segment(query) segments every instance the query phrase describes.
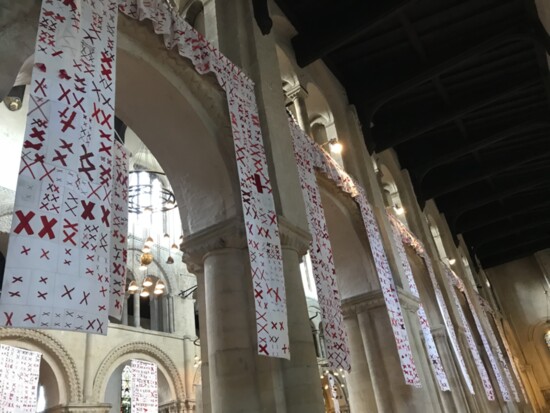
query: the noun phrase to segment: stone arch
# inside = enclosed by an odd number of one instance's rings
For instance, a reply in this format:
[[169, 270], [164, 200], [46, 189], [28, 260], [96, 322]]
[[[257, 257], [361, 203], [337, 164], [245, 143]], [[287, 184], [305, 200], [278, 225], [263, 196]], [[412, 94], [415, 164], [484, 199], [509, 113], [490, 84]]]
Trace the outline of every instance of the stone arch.
[[[240, 203], [235, 156], [225, 94], [213, 76], [202, 76], [197, 73], [191, 63], [177, 54], [177, 50], [167, 50], [160, 47], [160, 38], [150, 29], [149, 24], [140, 24], [121, 15], [119, 19], [119, 35], [117, 61], [117, 79], [116, 108], [117, 116], [138, 135], [163, 168], [175, 194], [180, 213], [184, 235], [188, 235], [240, 213]], [[203, 209], [204, 204], [209, 204], [208, 210]]]
[[45, 361], [49, 364], [53, 371], [57, 381], [59, 392], [59, 404], [65, 404], [73, 402], [77, 403], [82, 401], [81, 383], [74, 360], [61, 343], [46, 333], [39, 330], [2, 328], [0, 330], [0, 342], [3, 342], [21, 347], [22, 346], [30, 350], [41, 352]]
[[95, 401], [101, 401], [102, 397], [105, 393], [108, 381], [112, 373], [123, 363], [136, 357], [140, 357], [156, 363], [158, 367], [163, 373], [167, 380], [174, 398], [180, 401], [185, 400], [185, 391], [181, 376], [175, 364], [167, 354], [158, 347], [146, 342], [133, 342], [114, 349], [103, 359], [95, 375], [93, 385], [93, 396]]

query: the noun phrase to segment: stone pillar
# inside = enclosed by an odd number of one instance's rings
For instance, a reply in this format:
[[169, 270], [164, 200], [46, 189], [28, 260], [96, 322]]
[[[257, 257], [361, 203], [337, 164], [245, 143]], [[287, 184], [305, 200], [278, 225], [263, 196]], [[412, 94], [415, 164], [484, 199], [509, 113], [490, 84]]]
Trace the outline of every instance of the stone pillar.
[[[204, 275], [198, 277], [199, 310], [205, 309], [206, 316], [205, 325], [201, 324], [201, 343], [206, 331], [207, 351], [206, 364], [210, 387], [211, 413], [264, 413], [287, 412], [323, 413], [324, 409], [314, 348], [299, 270], [299, 254], [305, 251], [308, 236], [296, 228], [291, 228], [283, 219], [281, 225], [285, 279], [287, 291], [291, 361], [257, 355], [255, 314], [252, 281], [243, 223], [236, 220], [227, 221], [186, 239], [182, 246], [185, 262], [202, 263]], [[208, 398], [203, 387], [203, 401]]]
[[134, 300], [133, 304], [134, 310], [134, 315], [133, 326], [136, 327], [140, 327], [140, 296], [138, 290], [134, 294]]
[[309, 234], [293, 227], [284, 220], [279, 221], [283, 255], [289, 332], [289, 339], [291, 355], [290, 361], [283, 360], [283, 379], [287, 413], [319, 413], [324, 411], [324, 406], [321, 383], [318, 370], [315, 346], [312, 335], [307, 306], [300, 270], [300, 257], [306, 253], [309, 243]]
[[122, 319], [121, 321], [122, 325], [128, 325], [128, 305], [127, 307], [128, 301], [129, 293], [125, 293], [125, 298], [122, 315]]
[[153, 294], [149, 296], [150, 308], [150, 329], [154, 331], [158, 331], [159, 329], [159, 324], [158, 297]]
[[287, 92], [286, 91], [286, 96], [292, 103], [292, 108], [299, 126], [309, 135], [311, 136], [311, 131], [308, 112], [307, 111], [306, 101], [305, 100], [308, 94], [305, 88], [301, 87], [303, 86], [299, 84]]
[[202, 413], [211, 413], [211, 406], [210, 387], [209, 372], [208, 349], [206, 313], [206, 303], [204, 279], [204, 272], [202, 267], [196, 266], [196, 268], [192, 268], [192, 272], [197, 276], [197, 297], [199, 317], [199, 330], [201, 349], [201, 364], [196, 369], [200, 369], [201, 381], [201, 395]]

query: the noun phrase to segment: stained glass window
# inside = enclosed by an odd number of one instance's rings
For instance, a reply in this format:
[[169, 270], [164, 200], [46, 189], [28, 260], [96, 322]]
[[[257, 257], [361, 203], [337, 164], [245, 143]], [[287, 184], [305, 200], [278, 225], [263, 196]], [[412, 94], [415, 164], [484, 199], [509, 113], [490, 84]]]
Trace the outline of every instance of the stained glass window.
[[122, 374], [121, 399], [121, 413], [131, 413], [131, 388], [132, 384], [131, 380], [132, 376], [132, 370], [130, 365], [124, 367]]

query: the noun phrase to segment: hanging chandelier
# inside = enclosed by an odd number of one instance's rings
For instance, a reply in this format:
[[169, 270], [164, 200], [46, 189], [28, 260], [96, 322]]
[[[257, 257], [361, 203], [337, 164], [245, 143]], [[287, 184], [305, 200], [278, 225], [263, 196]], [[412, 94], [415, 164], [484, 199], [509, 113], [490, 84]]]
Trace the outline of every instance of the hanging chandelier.
[[161, 212], [165, 212], [175, 209], [177, 205], [174, 193], [166, 182], [166, 177], [164, 173], [147, 170], [136, 170], [129, 172], [128, 209], [130, 213], [140, 214], [147, 212], [152, 213]]

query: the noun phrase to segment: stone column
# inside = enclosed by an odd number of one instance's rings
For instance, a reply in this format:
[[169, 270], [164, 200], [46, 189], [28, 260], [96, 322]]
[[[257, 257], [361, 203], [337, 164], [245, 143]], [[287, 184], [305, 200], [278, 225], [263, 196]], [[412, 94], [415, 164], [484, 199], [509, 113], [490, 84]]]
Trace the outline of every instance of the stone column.
[[299, 126], [309, 135], [311, 136], [311, 131], [308, 112], [307, 111], [306, 101], [305, 100], [308, 94], [306, 90], [302, 85], [298, 84], [295, 87], [285, 93], [287, 97], [292, 103], [292, 108]]
[[123, 308], [122, 316], [122, 320], [121, 321], [122, 325], [128, 325], [128, 307], [127, 305], [128, 301], [129, 293], [126, 292], [125, 295], [125, 300]]
[[150, 310], [150, 329], [154, 331], [158, 331], [159, 329], [159, 320], [158, 301], [158, 297], [153, 294], [149, 296]]
[[291, 355], [290, 361], [282, 360], [284, 387], [287, 413], [319, 413], [324, 411], [324, 405], [321, 385], [317, 363], [316, 353], [308, 313], [307, 305], [300, 272], [300, 259], [307, 251], [310, 238], [309, 234], [297, 228], [293, 227], [283, 219], [279, 221], [283, 255], [289, 332], [289, 339]]
[[189, 270], [197, 276], [197, 298], [199, 318], [199, 330], [201, 350], [201, 364], [196, 369], [200, 369], [201, 381], [201, 395], [202, 413], [211, 413], [211, 406], [210, 387], [209, 372], [208, 349], [206, 312], [206, 303], [204, 279], [204, 272], [202, 266], [194, 266], [196, 267]]
[[[203, 310], [202, 297], [204, 293], [205, 325], [201, 325], [201, 342], [206, 332], [207, 342], [207, 367], [212, 413], [261, 413], [289, 412], [322, 413], [324, 409], [315, 353], [299, 269], [299, 254], [305, 251], [307, 235], [282, 220], [281, 226], [284, 264], [288, 311], [291, 361], [265, 357], [257, 355], [255, 313], [252, 283], [243, 224], [234, 219], [225, 222], [186, 239], [182, 246], [185, 262], [203, 263], [203, 277], [199, 277], [198, 291], [199, 309]], [[207, 397], [203, 387], [203, 401]]]
[[138, 290], [134, 294], [134, 300], [133, 304], [134, 310], [134, 316], [133, 323], [134, 327], [140, 327], [140, 296]]

